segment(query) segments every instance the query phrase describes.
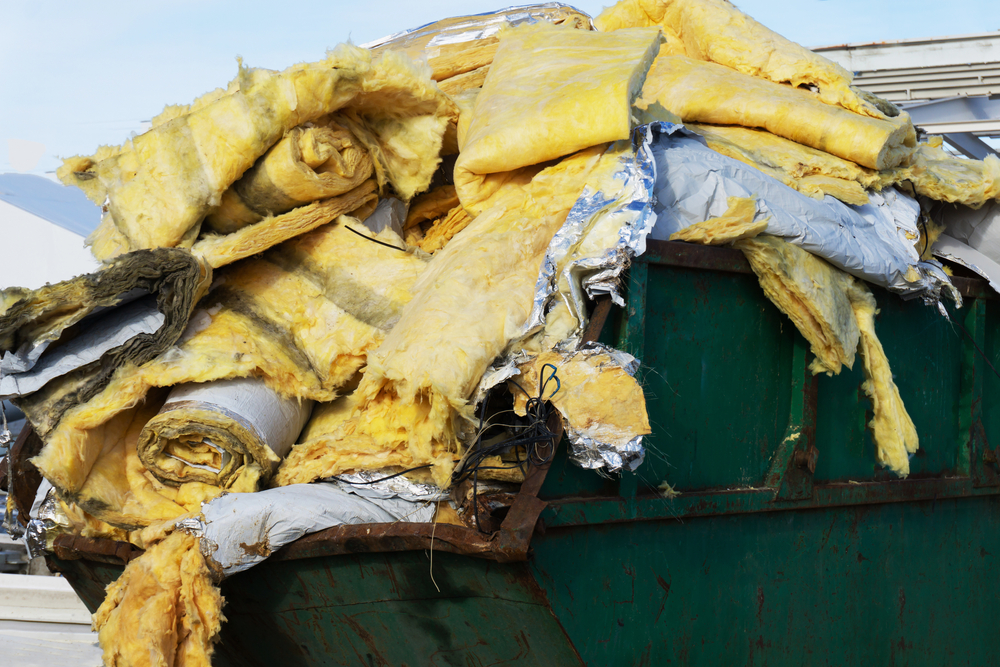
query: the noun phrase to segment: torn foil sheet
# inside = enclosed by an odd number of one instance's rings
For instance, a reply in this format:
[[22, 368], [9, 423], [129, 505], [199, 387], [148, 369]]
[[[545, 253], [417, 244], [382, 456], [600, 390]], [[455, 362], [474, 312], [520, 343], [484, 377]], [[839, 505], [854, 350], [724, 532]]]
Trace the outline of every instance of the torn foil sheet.
[[38, 509], [36, 518], [30, 520], [25, 530], [24, 539], [29, 558], [34, 558], [42, 555], [51, 548], [56, 535], [61, 531], [71, 529], [72, 524], [61, 508], [55, 490], [51, 487]]
[[559, 294], [580, 325], [574, 337], [578, 337], [586, 323], [586, 297], [592, 299], [601, 294], [608, 294], [617, 305], [624, 306], [624, 300], [618, 289], [620, 276], [633, 258], [645, 252], [646, 239], [656, 222], [653, 193], [657, 175], [652, 146], [662, 130], [662, 122], [639, 126], [633, 131], [630, 150], [623, 150], [624, 142], [617, 142], [608, 148], [608, 153], [622, 152], [612, 179], [603, 181], [599, 190], [588, 184], [550, 243], [536, 284], [533, 309], [525, 327], [525, 336], [543, 327], [547, 309], [554, 295]]
[[430, 522], [437, 508], [434, 502], [405, 500], [386, 491], [372, 491], [365, 497], [346, 484], [322, 482], [311, 484], [298, 484], [251, 493], [226, 494], [202, 505], [203, 519], [178, 522], [177, 527], [202, 538], [202, 553], [227, 576], [247, 569], [261, 562], [283, 546], [303, 536], [338, 525], [405, 522]]
[[[574, 428], [564, 417], [563, 422], [570, 448], [569, 459], [579, 466], [586, 469], [604, 469], [611, 474], [627, 470], [634, 471], [644, 462], [645, 452], [642, 442], [644, 436], [639, 435], [624, 442], [609, 442], [601, 438], [598, 432], [600, 424], [581, 429]], [[639, 360], [627, 353], [596, 342], [584, 343], [572, 356], [579, 355], [586, 358], [598, 355], [608, 355], [613, 363], [634, 377], [640, 365]]]
[[946, 234], [941, 234], [932, 248], [932, 252], [935, 256], [952, 261], [967, 268], [986, 279], [995, 292], [1000, 293], [1000, 264], [968, 245]]
[[494, 36], [505, 26], [512, 26], [540, 20], [556, 21], [570, 16], [577, 15], [588, 18], [590, 30], [595, 30], [591, 17], [569, 5], [555, 2], [530, 5], [514, 6], [496, 11], [462, 17], [451, 25], [441, 26], [448, 20], [429, 23], [419, 27], [395, 33], [361, 45], [361, 48], [371, 49], [403, 41], [416, 41], [423, 37], [431, 36], [425, 48], [429, 49], [434, 47], [480, 40]]
[[569, 459], [579, 466], [586, 469], [599, 469], [606, 468], [607, 472], [635, 471], [644, 460], [645, 450], [642, 444], [643, 436], [638, 436], [624, 445], [611, 445], [589, 437], [583, 432], [568, 432], [567, 437], [570, 444]]
[[653, 148], [658, 170], [655, 189], [657, 222], [650, 238], [666, 240], [672, 234], [686, 227], [725, 214], [730, 196], [756, 199], [758, 211], [755, 220], [768, 220], [766, 233], [781, 237], [857, 277], [890, 290], [906, 298], [920, 297], [929, 303], [938, 302], [943, 292], [960, 304], [961, 298], [937, 261], [921, 261], [913, 242], [918, 210], [909, 198], [893, 189], [874, 196], [868, 205], [849, 206], [830, 196], [818, 201], [798, 192], [758, 170], [709, 149], [703, 139], [676, 125], [671, 131], [661, 133]]

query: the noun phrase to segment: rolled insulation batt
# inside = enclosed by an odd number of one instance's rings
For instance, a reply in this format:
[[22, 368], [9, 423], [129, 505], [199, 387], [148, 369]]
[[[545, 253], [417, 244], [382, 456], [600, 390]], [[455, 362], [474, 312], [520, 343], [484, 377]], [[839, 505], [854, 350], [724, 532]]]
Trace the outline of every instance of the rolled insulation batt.
[[228, 487], [246, 467], [255, 464], [261, 469], [261, 477], [267, 480], [288, 452], [311, 414], [313, 401], [284, 398], [254, 377], [202, 383], [187, 383], [173, 388], [160, 412], [146, 424], [139, 438], [138, 457], [152, 474], [165, 483], [176, 484], [193, 481]]
[[774, 134], [872, 169], [881, 170], [897, 166], [913, 153], [917, 146], [915, 131], [907, 113], [884, 120], [860, 115], [842, 108], [823, 103], [818, 96], [810, 91], [745, 75], [730, 68], [681, 56], [664, 55], [657, 58], [650, 70], [636, 106], [645, 110], [655, 102], [681, 117], [684, 122], [691, 122], [763, 128]]
[[373, 163], [370, 155], [349, 130], [331, 122], [328, 126], [296, 127], [261, 158], [235, 183], [223, 194], [219, 208], [206, 217], [206, 223], [212, 230], [227, 234], [259, 221], [268, 216], [283, 213], [307, 203], [343, 194], [357, 187], [373, 173]]

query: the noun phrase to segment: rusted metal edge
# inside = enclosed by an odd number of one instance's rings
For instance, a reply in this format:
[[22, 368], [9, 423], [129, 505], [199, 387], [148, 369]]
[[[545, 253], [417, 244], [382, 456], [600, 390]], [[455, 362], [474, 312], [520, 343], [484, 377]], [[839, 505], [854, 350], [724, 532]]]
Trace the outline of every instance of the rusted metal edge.
[[40, 452], [43, 444], [40, 438], [35, 432], [31, 425], [26, 423], [22, 429], [10, 450], [9, 459], [9, 468], [6, 472], [8, 492], [13, 499], [17, 512], [18, 521], [25, 527], [30, 519], [30, 511], [42, 479], [40, 472], [29, 460]]
[[[636, 260], [646, 263], [697, 269], [749, 274], [753, 271], [741, 251], [733, 248], [718, 246], [709, 246], [678, 241], [647, 240], [647, 252]], [[963, 297], [998, 300], [1000, 296], [993, 291], [985, 280], [958, 276], [954, 276], [950, 279]]]
[[372, 553], [430, 549], [484, 558], [493, 559], [494, 544], [492, 538], [467, 527], [449, 524], [385, 523], [381, 524], [359, 524], [335, 526], [303, 537], [287, 545], [270, 556], [268, 560], [294, 560], [313, 557], [343, 554]]
[[1000, 494], [1000, 488], [976, 488], [970, 478], [938, 478], [912, 479], [901, 480], [820, 484], [813, 487], [811, 498], [802, 500], [774, 499], [774, 490], [768, 487], [683, 493], [671, 499], [653, 495], [643, 495], [634, 499], [636, 510], [629, 513], [628, 499], [612, 496], [583, 498], [569, 497], [550, 499], [543, 516], [547, 530], [575, 526], [663, 520], [681, 520], [689, 518], [792, 510], [796, 511], [822, 509], [850, 506], [968, 498]]
[[89, 560], [118, 564], [126, 564], [145, 552], [129, 543], [102, 538], [90, 538], [66, 534], [60, 534], [54, 539], [52, 551], [57, 557], [63, 560], [74, 560], [82, 558]]

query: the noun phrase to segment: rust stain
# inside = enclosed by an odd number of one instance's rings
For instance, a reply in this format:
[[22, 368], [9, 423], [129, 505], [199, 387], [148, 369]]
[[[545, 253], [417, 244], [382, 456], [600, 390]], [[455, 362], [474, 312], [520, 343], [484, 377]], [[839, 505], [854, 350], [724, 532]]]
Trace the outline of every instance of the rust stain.
[[354, 632], [364, 643], [371, 653], [366, 654], [368, 664], [373, 666], [378, 665], [378, 667], [390, 667], [390, 664], [380, 652], [377, 647], [374, 637], [366, 630], [352, 617], [344, 614], [341, 618], [345, 624], [349, 626]]
[[669, 595], [671, 586], [670, 582], [664, 580], [660, 575], [656, 575], [656, 580], [658, 584], [664, 591], [664, 593], [659, 610], [654, 621], [654, 623], [658, 622], [661, 615], [665, 607], [666, 602]]
[[240, 543], [238, 546], [248, 555], [253, 555], [265, 558], [270, 557], [271, 551], [267, 537], [266, 536], [260, 541], [252, 544]]

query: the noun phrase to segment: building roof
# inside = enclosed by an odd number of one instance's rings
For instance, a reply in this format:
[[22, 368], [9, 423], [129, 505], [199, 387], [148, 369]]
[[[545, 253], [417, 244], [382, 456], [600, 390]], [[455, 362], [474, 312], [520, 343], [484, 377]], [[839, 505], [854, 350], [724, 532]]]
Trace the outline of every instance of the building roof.
[[1000, 31], [967, 35], [816, 47], [812, 50], [836, 62], [855, 74], [854, 84], [892, 102], [904, 103], [959, 97], [1000, 95]]
[[50, 222], [60, 227], [84, 237], [88, 236], [97, 226], [101, 219], [101, 209], [88, 200], [81, 190], [71, 187], [65, 187], [46, 178], [37, 175], [13, 173], [0, 174], [0, 200]]

